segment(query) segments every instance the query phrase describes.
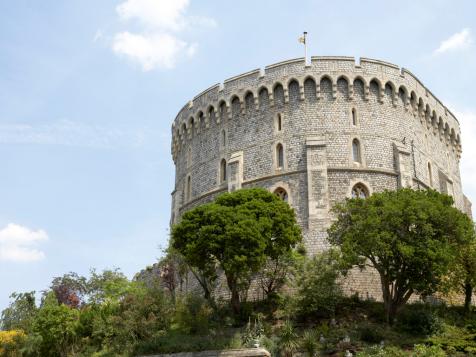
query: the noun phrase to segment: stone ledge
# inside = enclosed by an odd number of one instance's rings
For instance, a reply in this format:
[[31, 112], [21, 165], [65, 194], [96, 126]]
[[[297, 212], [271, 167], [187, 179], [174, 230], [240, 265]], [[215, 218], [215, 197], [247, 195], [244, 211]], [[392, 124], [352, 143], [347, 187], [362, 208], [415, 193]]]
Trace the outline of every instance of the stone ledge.
[[136, 356], [139, 357], [271, 357], [270, 353], [265, 349], [261, 348], [250, 348], [246, 349], [219, 350], [204, 351], [198, 352], [185, 352], [169, 354], [162, 354], [150, 355]]

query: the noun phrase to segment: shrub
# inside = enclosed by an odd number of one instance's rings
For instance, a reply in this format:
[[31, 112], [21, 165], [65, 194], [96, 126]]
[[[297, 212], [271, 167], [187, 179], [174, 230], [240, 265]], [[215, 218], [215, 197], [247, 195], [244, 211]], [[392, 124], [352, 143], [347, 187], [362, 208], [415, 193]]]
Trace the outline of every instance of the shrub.
[[438, 346], [437, 346], [416, 345], [412, 357], [446, 357], [446, 353]]
[[208, 301], [202, 297], [195, 294], [190, 294], [182, 298], [177, 300], [176, 307], [175, 319], [178, 325], [179, 330], [184, 333], [195, 334], [206, 334], [209, 330], [211, 326], [211, 318], [213, 314], [213, 310]]
[[15, 356], [20, 356], [20, 350], [26, 338], [25, 333], [21, 330], [9, 330], [7, 331], [0, 331], [0, 356], [6, 356], [4, 357]]
[[297, 302], [297, 306], [299, 313], [303, 316], [307, 316], [312, 315], [320, 317], [326, 317], [335, 315], [336, 306], [342, 301], [343, 297], [342, 289], [338, 281], [340, 275], [339, 266], [337, 260], [337, 253], [331, 250], [315, 256], [304, 263], [301, 271], [298, 276], [297, 283], [298, 287]]
[[296, 350], [298, 349], [299, 345], [299, 338], [291, 322], [288, 319], [284, 324], [280, 332], [279, 337], [278, 347], [280, 356], [287, 357], [291, 357]]
[[397, 328], [402, 331], [413, 334], [428, 336], [441, 330], [442, 325], [440, 320], [434, 311], [433, 311], [428, 307], [421, 304], [416, 304], [409, 307], [402, 312], [397, 322]]
[[443, 347], [446, 351], [453, 352], [476, 353], [476, 333], [473, 333], [465, 329], [454, 326], [444, 324], [441, 331], [437, 334], [428, 338], [428, 343], [434, 345]]
[[316, 355], [319, 348], [319, 335], [317, 331], [315, 330], [306, 330], [303, 334], [300, 345], [301, 349], [305, 351], [308, 355], [309, 357], [313, 357]]
[[363, 351], [357, 353], [355, 357], [408, 357], [408, 355], [403, 351], [395, 347], [387, 347], [383, 348], [379, 346], [373, 346], [368, 348]]
[[359, 331], [360, 340], [369, 343], [380, 343], [384, 338], [385, 337], [383, 332], [380, 327], [373, 325], [368, 324], [360, 327], [358, 333]]

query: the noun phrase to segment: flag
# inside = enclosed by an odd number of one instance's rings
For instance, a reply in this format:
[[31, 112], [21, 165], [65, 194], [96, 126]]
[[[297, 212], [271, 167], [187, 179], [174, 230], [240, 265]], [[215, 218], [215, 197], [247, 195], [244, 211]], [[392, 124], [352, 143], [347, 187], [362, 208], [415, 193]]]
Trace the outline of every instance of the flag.
[[298, 38], [298, 41], [301, 43], [305, 44], [306, 43], [306, 39], [305, 36], [302, 36]]

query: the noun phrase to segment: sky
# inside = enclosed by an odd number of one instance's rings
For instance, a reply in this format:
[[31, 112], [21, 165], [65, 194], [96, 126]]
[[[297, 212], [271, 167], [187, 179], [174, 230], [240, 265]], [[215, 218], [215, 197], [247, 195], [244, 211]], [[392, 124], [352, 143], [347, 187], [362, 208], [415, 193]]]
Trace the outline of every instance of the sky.
[[90, 269], [119, 268], [129, 277], [160, 258], [169, 238], [170, 200], [174, 179], [174, 168], [170, 153], [171, 123], [183, 105], [201, 91], [232, 76], [279, 61], [303, 56], [303, 46], [297, 40], [304, 30], [308, 32], [309, 55], [341, 55], [381, 59], [409, 69], [456, 115], [461, 125], [463, 150], [461, 173], [465, 194], [476, 203], [476, 17], [475, 1], [437, 0], [401, 1], [346, 0], [322, 1], [132, 0], [70, 0], [66, 1], [0, 0], [0, 309], [7, 307], [10, 293], [46, 289], [53, 278], [71, 271], [86, 275]]

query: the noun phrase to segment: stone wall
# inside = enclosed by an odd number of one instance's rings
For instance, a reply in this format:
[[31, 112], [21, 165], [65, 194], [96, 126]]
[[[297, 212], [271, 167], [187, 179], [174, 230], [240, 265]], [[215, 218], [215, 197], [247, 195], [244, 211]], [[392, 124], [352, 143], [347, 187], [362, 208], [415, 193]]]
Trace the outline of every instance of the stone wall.
[[[172, 223], [177, 222], [183, 212], [195, 206], [213, 199], [219, 193], [244, 187], [262, 186], [273, 192], [278, 188], [286, 191], [289, 204], [294, 208], [303, 231], [304, 241], [309, 252], [313, 253], [327, 249], [326, 232], [332, 220], [330, 209], [337, 202], [351, 196], [352, 189], [356, 184], [369, 194], [387, 189], [393, 190], [402, 187], [424, 188], [430, 187], [452, 195], [458, 208], [466, 212], [470, 212], [471, 204], [463, 195], [459, 169], [461, 146], [459, 123], [450, 111], [409, 71], [382, 61], [363, 59], [357, 64], [352, 57], [313, 57], [310, 65], [305, 66], [304, 59], [286, 61], [234, 77], [199, 94], [180, 111], [172, 126], [172, 153], [176, 168], [175, 188], [172, 194]], [[375, 282], [371, 275], [357, 275], [350, 280], [349, 290], [359, 287], [363, 295], [375, 296]], [[357, 140], [360, 159], [356, 161], [353, 155], [353, 144]], [[226, 159], [226, 180], [222, 180], [221, 162]], [[282, 163], [277, 152], [279, 146], [283, 148]]]

